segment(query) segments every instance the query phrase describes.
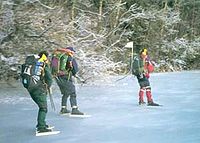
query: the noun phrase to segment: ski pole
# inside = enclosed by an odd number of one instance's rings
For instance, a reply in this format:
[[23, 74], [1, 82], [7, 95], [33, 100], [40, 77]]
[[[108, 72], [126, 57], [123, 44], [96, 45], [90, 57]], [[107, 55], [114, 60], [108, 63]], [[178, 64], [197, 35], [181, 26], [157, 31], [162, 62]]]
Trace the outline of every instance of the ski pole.
[[126, 74], [128, 75], [123, 76], [123, 77], [116, 80], [115, 82], [117, 82], [124, 79], [129, 76], [129, 75], [131, 72], [131, 70], [129, 70], [130, 71]]
[[54, 110], [52, 111], [56, 111], [55, 105], [53, 100], [52, 93], [52, 89], [50, 88], [48, 88], [49, 97], [52, 109]]
[[127, 75], [121, 78], [116, 80], [115, 82], [117, 82], [124, 79], [130, 75]]

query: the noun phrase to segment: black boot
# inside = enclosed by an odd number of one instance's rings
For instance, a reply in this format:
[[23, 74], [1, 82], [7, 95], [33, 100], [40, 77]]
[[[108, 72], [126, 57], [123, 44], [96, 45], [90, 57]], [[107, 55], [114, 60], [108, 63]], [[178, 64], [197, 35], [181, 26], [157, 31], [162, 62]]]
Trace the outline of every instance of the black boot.
[[139, 105], [143, 105], [147, 103], [143, 101], [139, 101]]
[[[54, 126], [46, 125], [44, 126], [48, 129], [52, 129], [51, 130], [55, 127]], [[38, 125], [37, 124], [36, 129], [38, 129]]]
[[66, 108], [61, 108], [60, 114], [67, 114], [71, 112]]
[[83, 115], [85, 114], [81, 112], [77, 109], [79, 108], [72, 108], [72, 110], [71, 114], [74, 115]]
[[38, 133], [51, 132], [52, 132], [52, 129], [44, 128], [38, 128], [37, 131]]
[[161, 106], [159, 104], [155, 103], [152, 101], [150, 102], [148, 102], [148, 106]]

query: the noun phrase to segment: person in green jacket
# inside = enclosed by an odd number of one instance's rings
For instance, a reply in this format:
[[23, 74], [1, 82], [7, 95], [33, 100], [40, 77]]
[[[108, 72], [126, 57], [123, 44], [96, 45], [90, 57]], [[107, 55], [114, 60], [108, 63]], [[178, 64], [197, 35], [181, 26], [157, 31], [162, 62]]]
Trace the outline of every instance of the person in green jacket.
[[[56, 77], [56, 81], [58, 86], [59, 86], [62, 95], [61, 107], [60, 114], [66, 114], [70, 113], [73, 115], [84, 115], [84, 113], [80, 111], [79, 111], [77, 103], [77, 96], [75, 86], [73, 82], [72, 77], [74, 77], [78, 78], [78, 76], [76, 75], [78, 71], [78, 65], [76, 61], [73, 57], [75, 51], [73, 47], [67, 47], [66, 49], [71, 52], [68, 53], [68, 55], [69, 55], [67, 59], [62, 61], [65, 61], [64, 68], [66, 72], [62, 72], [64, 71], [60, 70]], [[72, 110], [71, 111], [67, 109], [67, 101], [69, 97], [70, 101], [70, 102]]]
[[154, 102], [153, 99], [151, 92], [151, 88], [149, 79], [150, 75], [150, 71], [151, 73], [153, 70], [153, 66], [150, 62], [150, 60], [148, 56], [147, 49], [145, 48], [140, 51], [139, 55], [134, 58], [133, 63], [132, 70], [132, 74], [134, 74], [137, 78], [140, 87], [139, 94], [139, 105], [145, 104], [144, 99], [144, 95], [146, 90], [146, 95], [148, 104], [146, 105], [151, 106], [160, 106], [160, 105]]
[[44, 51], [43, 51], [38, 54], [39, 57], [36, 62], [35, 70], [34, 74], [33, 79], [36, 84], [36, 86], [29, 86], [27, 89], [30, 95], [33, 100], [37, 105], [39, 108], [37, 119], [37, 126], [36, 124], [37, 131], [38, 133], [45, 132], [51, 132], [50, 126], [46, 124], [46, 120], [45, 122], [47, 111], [47, 93], [50, 88], [52, 84], [53, 80], [51, 73], [50, 68], [48, 64], [48, 52]]

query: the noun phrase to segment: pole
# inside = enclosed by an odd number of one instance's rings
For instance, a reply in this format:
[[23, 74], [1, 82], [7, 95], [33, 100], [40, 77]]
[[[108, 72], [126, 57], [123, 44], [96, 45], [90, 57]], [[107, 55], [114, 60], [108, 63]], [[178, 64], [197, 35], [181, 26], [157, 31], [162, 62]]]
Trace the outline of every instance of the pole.
[[133, 64], [132, 66], [133, 63], [133, 43], [132, 41], [132, 45], [131, 56], [131, 69], [129, 70], [133, 70], [132, 69]]
[[50, 88], [48, 88], [49, 97], [52, 109], [54, 110], [52, 111], [56, 111], [55, 105], [53, 100], [52, 93], [52, 89]]
[[129, 71], [126, 76], [125, 76], [121, 78], [116, 80], [116, 82], [117, 82], [127, 77], [128, 77], [129, 73], [131, 73], [132, 68], [133, 56], [133, 42], [128, 42], [125, 46], [125, 48], [131, 48], [131, 61], [130, 59], [131, 66], [129, 67], [131, 67]]

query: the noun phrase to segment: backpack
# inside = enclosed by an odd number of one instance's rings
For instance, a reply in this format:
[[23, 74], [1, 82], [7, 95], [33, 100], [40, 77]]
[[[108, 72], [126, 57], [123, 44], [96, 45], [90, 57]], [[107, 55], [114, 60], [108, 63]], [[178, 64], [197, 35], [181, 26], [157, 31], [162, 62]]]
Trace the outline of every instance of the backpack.
[[68, 72], [66, 68], [67, 64], [68, 56], [67, 52], [69, 52], [69, 50], [62, 48], [63, 49], [58, 49], [54, 51], [52, 56], [51, 63], [51, 72], [53, 76], [61, 75], [65, 75]]
[[140, 60], [138, 56], [134, 56], [133, 58], [132, 65], [132, 69], [131, 70], [133, 75], [137, 76], [138, 75], [141, 73], [141, 68], [142, 66]]
[[41, 79], [42, 73], [42, 72], [44, 69], [44, 63], [42, 63], [38, 62], [38, 59], [33, 55], [29, 56], [27, 56], [25, 60], [25, 62], [26, 63], [22, 64], [21, 68], [21, 72], [20, 77], [21, 75], [21, 81], [24, 87], [26, 88], [35, 87], [39, 85], [39, 83], [42, 83]]

